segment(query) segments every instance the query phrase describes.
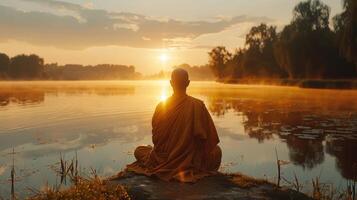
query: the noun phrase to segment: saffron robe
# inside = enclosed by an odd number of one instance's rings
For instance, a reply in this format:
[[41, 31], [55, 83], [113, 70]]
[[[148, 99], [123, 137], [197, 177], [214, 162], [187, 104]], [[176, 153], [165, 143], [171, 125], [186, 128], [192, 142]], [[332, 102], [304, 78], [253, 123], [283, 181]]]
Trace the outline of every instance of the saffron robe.
[[152, 119], [152, 141], [155, 146], [141, 146], [137, 147], [134, 154], [137, 161], [127, 166], [127, 170], [150, 176], [154, 175], [163, 180], [177, 180], [183, 182], [194, 182], [203, 177], [210, 175], [215, 174], [220, 166], [222, 153], [218, 145], [219, 141], [218, 135], [212, 119], [207, 109], [202, 101], [186, 95], [179, 97], [171, 97], [166, 101], [159, 104], [156, 109]]

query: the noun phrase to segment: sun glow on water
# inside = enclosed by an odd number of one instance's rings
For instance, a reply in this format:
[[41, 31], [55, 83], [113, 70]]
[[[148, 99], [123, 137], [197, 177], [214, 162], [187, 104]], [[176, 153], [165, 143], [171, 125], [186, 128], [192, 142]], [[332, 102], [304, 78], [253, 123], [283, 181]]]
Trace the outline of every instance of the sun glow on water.
[[160, 101], [164, 102], [165, 101], [167, 100], [168, 96], [166, 93], [162, 93], [160, 96]]
[[167, 81], [163, 81], [161, 91], [159, 95], [159, 99], [161, 102], [165, 102], [168, 99], [169, 95], [169, 82]]

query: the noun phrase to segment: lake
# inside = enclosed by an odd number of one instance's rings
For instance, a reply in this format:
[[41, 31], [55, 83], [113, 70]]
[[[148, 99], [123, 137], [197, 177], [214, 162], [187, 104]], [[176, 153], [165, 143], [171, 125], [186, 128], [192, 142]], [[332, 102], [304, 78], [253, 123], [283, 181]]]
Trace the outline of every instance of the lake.
[[[94, 169], [102, 176], [111, 176], [125, 168], [126, 164], [134, 162], [133, 151], [137, 145], [151, 144], [151, 118], [156, 105], [172, 93], [168, 81], [59, 81], [57, 82], [0, 82], [0, 196], [8, 198], [11, 190], [10, 173], [13, 159], [16, 173], [15, 191], [21, 198], [31, 193], [28, 188], [40, 189], [45, 186], [59, 184], [60, 180], [55, 171], [58, 167], [61, 155], [67, 160], [73, 159], [77, 154], [80, 170], [84, 173]], [[317, 177], [324, 183], [333, 185], [337, 188], [345, 188], [347, 181], [356, 177], [357, 161], [357, 90], [323, 90], [288, 87], [222, 84], [211, 82], [192, 82], [187, 93], [203, 100], [211, 113], [220, 137], [223, 154], [221, 172], [240, 172], [254, 177], [277, 181], [276, 151], [282, 163], [282, 184], [288, 185], [294, 178], [295, 174], [303, 185], [303, 190], [307, 192], [311, 191], [311, 179]]]

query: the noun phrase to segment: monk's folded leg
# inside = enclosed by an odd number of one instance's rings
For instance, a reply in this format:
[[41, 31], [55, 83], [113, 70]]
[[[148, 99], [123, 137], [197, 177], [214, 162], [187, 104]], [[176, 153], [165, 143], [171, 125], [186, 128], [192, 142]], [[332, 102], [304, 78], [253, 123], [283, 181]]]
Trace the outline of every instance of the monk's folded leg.
[[218, 171], [218, 170], [220, 166], [222, 157], [222, 153], [221, 148], [217, 145], [215, 149], [211, 152], [210, 159], [208, 163], [208, 170], [213, 171]]
[[152, 147], [150, 146], [138, 146], [135, 150], [134, 155], [137, 161], [142, 162], [140, 163], [144, 163], [149, 157], [152, 150]]

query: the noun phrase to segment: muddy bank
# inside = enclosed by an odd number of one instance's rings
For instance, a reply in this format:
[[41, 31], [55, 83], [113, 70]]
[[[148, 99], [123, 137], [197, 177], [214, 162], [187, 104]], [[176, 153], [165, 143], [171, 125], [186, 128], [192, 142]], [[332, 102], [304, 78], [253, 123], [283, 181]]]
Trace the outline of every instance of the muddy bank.
[[126, 172], [116, 177], [112, 177], [109, 182], [112, 184], [123, 185], [127, 190], [130, 197], [135, 200], [171, 200], [175, 199], [196, 200], [200, 199], [211, 200], [251, 199], [275, 199], [273, 200], [297, 199], [302, 200], [311, 198], [299, 192], [289, 189], [280, 188], [273, 184], [263, 180], [258, 180], [239, 174], [231, 174], [227, 175], [221, 174], [214, 176], [205, 178], [193, 184], [174, 182], [165, 182], [157, 179]]

